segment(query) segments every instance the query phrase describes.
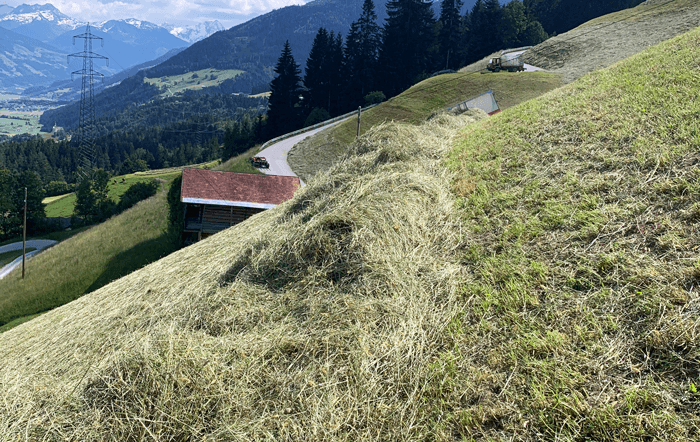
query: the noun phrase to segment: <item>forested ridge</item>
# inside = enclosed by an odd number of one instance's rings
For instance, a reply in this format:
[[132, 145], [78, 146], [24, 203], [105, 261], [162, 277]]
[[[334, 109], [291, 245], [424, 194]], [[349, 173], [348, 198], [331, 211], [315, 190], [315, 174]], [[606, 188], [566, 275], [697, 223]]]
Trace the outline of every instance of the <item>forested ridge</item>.
[[[121, 111], [111, 111], [97, 118], [96, 167], [118, 174], [204, 162], [225, 156], [231, 156], [249, 147], [251, 143], [263, 138], [262, 127], [263, 121], [260, 117], [266, 111], [267, 99], [242, 95], [190, 93], [130, 106]], [[72, 182], [79, 163], [77, 147], [79, 139], [56, 141], [39, 137], [24, 137], [0, 144], [0, 167], [15, 171], [35, 171], [43, 183], [58, 181]], [[227, 132], [230, 140], [236, 139], [237, 146], [225, 143]], [[249, 137], [244, 142], [241, 138], [242, 133]]]

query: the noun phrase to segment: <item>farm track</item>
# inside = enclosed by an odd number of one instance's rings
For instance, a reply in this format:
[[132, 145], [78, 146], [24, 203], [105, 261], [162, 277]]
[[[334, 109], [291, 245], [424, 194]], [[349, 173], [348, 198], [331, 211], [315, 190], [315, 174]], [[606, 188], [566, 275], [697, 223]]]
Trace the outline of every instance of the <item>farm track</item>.
[[[28, 258], [57, 243], [57, 241], [49, 240], [28, 240], [25, 247], [37, 249], [26, 254]], [[4, 278], [8, 274], [22, 263], [22, 257], [19, 257], [12, 262], [1, 268], [0, 269], [0, 279]], [[22, 249], [22, 242], [18, 242], [10, 244], [4, 246], [0, 246], [0, 253], [3, 253]]]

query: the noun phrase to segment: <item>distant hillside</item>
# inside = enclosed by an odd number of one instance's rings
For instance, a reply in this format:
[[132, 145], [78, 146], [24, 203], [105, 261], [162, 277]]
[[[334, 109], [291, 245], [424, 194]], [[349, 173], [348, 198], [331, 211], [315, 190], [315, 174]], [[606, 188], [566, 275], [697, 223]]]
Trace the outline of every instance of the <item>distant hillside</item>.
[[70, 70], [66, 60], [66, 53], [39, 41], [0, 27], [0, 89], [11, 90], [16, 87], [27, 87], [40, 82], [50, 83], [70, 76]]
[[[28, 87], [22, 91], [22, 95], [27, 96], [41, 96], [48, 97], [54, 100], [76, 101], [80, 99], [82, 81], [80, 77], [76, 77], [72, 80], [63, 80], [55, 82], [49, 85]], [[133, 66], [116, 74], [106, 77], [103, 81], [94, 83], [95, 92], [98, 93], [107, 88], [119, 83], [124, 80], [137, 74], [139, 71], [150, 68], [165, 61], [186, 48], [176, 48], [157, 58], [138, 65]]]

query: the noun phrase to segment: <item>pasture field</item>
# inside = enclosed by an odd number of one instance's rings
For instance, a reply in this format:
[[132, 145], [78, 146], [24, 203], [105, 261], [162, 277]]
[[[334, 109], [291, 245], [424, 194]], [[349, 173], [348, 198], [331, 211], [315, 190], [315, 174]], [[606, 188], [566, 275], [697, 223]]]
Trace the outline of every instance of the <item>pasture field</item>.
[[159, 87], [162, 91], [162, 97], [169, 97], [188, 90], [200, 90], [207, 87], [216, 86], [229, 79], [233, 79], [245, 71], [232, 69], [230, 70], [219, 70], [210, 68], [178, 75], [155, 78], [144, 78], [144, 81]]
[[41, 132], [41, 126], [39, 123], [39, 119], [42, 113], [41, 111], [24, 112], [2, 109], [0, 109], [0, 134], [13, 135], [28, 133], [26, 134], [36, 135]]

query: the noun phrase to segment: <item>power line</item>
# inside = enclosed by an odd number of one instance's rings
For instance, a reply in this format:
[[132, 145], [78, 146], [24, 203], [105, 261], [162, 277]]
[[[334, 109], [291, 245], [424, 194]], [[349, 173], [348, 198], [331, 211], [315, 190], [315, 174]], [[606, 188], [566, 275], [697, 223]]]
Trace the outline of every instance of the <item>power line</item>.
[[107, 66], [109, 65], [109, 59], [93, 52], [93, 40], [100, 40], [102, 45], [105, 43], [103, 39], [91, 33], [90, 26], [88, 22], [85, 33], [73, 36], [73, 45], [76, 38], [84, 39], [84, 52], [67, 55], [70, 64], [70, 57], [83, 58], [83, 70], [71, 72], [71, 76], [78, 74], [82, 77], [79, 129], [79, 152], [82, 169], [80, 173], [83, 179], [90, 176], [94, 167], [95, 159], [95, 141], [97, 137], [94, 98], [94, 83], [95, 77], [105, 78], [103, 74], [94, 70], [94, 60], [106, 60]]

